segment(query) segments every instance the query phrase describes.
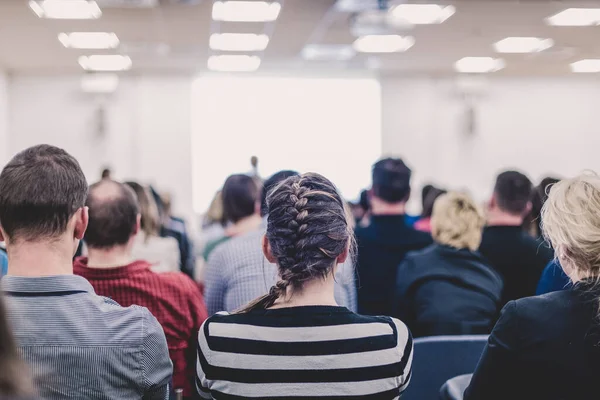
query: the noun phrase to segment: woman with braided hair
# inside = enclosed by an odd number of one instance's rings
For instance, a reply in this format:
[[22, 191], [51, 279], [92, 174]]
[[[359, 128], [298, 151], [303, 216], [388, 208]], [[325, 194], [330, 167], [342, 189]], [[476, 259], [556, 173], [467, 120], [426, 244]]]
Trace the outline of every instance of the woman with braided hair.
[[277, 265], [280, 279], [267, 293], [234, 314], [218, 313], [206, 321], [199, 333], [197, 388], [201, 397], [208, 399], [236, 398], [241, 399], [300, 397], [310, 399], [340, 398], [349, 399], [397, 399], [409, 383], [412, 357], [412, 336], [403, 323], [390, 317], [361, 316], [337, 305], [334, 298], [335, 270], [347, 258], [353, 243], [353, 237], [343, 200], [332, 183], [319, 174], [305, 174], [286, 179], [269, 194], [267, 201], [269, 211], [267, 229], [263, 242], [263, 251], [268, 261]]

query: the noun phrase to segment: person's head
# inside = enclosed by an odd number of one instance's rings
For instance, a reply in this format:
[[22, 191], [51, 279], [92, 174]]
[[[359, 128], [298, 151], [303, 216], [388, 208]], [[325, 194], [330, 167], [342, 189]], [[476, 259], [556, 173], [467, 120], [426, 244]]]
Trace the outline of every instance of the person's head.
[[530, 201], [531, 203], [531, 209], [524, 221], [524, 228], [533, 236], [537, 238], [542, 235], [541, 224], [541, 210], [548, 196], [548, 191], [553, 184], [557, 183], [559, 179], [550, 177], [546, 177], [541, 181], [539, 185], [533, 188]]
[[425, 203], [427, 196], [431, 190], [435, 188], [436, 187], [430, 184], [428, 184], [422, 187], [421, 196], [422, 208], [425, 209]]
[[141, 218], [141, 228], [146, 236], [146, 238], [150, 236], [157, 236], [160, 231], [160, 217], [156, 203], [148, 187], [145, 187], [136, 182], [124, 182], [128, 186], [135, 192], [139, 206]]
[[108, 168], [104, 168], [101, 173], [101, 179], [111, 179], [111, 170]]
[[371, 205], [373, 206], [375, 215], [379, 204], [388, 205], [403, 205], [408, 201], [410, 194], [410, 181], [412, 172], [400, 158], [387, 158], [381, 160], [374, 164], [372, 171]]
[[551, 187], [548, 198], [542, 209], [542, 228], [545, 237], [554, 248], [561, 265], [566, 274], [575, 282], [587, 278], [593, 278], [600, 281], [600, 176], [588, 174], [569, 179], [562, 180]]
[[28, 398], [34, 394], [34, 387], [30, 373], [20, 356], [9, 324], [7, 311], [4, 302], [4, 296], [0, 294], [0, 371], [3, 371], [0, 375], [0, 398], [6, 399], [23, 398]]
[[223, 208], [222, 195], [222, 191], [220, 190], [215, 193], [215, 194], [205, 214], [204, 219], [203, 225], [207, 226], [218, 223], [223, 224], [224, 222]]
[[438, 198], [433, 207], [431, 222], [432, 236], [436, 242], [448, 246], [459, 249], [469, 249], [473, 251], [477, 250], [481, 242], [482, 232], [485, 222], [484, 216], [482, 211], [469, 195], [461, 193], [451, 192], [442, 195]]
[[276, 187], [270, 194], [268, 198], [269, 211], [267, 229], [263, 242], [263, 251], [269, 262], [277, 264], [280, 279], [276, 285], [272, 287], [269, 293], [246, 307], [243, 311], [248, 311], [255, 308], [268, 308], [280, 298], [302, 290], [303, 286], [312, 280], [325, 280], [333, 276], [336, 265], [344, 262], [347, 258], [353, 235], [349, 223], [344, 201], [333, 184], [321, 175], [310, 173], [288, 178]]
[[432, 216], [433, 208], [435, 203], [438, 198], [447, 192], [446, 190], [437, 188], [432, 186], [428, 192], [423, 204], [423, 208], [421, 218], [428, 218]]
[[257, 168], [258, 164], [258, 157], [256, 156], [252, 156], [250, 160], [251, 164], [251, 165], [253, 168]]
[[86, 245], [91, 249], [108, 250], [117, 247], [132, 245], [132, 238], [139, 232], [140, 222], [140, 210], [135, 192], [129, 186], [113, 181], [101, 181], [90, 186], [89, 194], [86, 203], [89, 209], [89, 224], [85, 236]]
[[267, 197], [270, 191], [276, 187], [280, 183], [286, 179], [293, 176], [297, 176], [300, 174], [298, 172], [291, 170], [283, 170], [274, 174], [265, 181], [262, 188], [261, 195], [261, 215], [264, 216], [268, 215]]
[[228, 222], [235, 223], [256, 213], [258, 200], [258, 188], [253, 178], [247, 175], [239, 174], [235, 174], [227, 178], [222, 189], [222, 195], [224, 219]]
[[48, 145], [38, 145], [27, 149], [14, 156], [4, 168], [0, 175], [0, 241], [5, 240], [9, 255], [13, 246], [30, 242], [42, 243], [46, 242], [63, 251], [74, 254], [79, 242], [83, 237], [88, 221], [88, 214], [85, 205], [88, 189], [86, 179], [76, 159], [60, 148]]
[[510, 215], [523, 217], [528, 213], [531, 208], [531, 204], [530, 200], [532, 191], [532, 184], [528, 177], [521, 173], [516, 171], [505, 171], [498, 175], [496, 181], [492, 198], [490, 202], [490, 208]]

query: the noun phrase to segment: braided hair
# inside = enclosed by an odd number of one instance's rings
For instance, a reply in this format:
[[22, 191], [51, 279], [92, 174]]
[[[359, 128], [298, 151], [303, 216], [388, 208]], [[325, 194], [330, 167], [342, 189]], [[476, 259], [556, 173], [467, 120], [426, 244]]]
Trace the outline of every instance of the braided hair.
[[289, 177], [270, 192], [267, 198], [268, 212], [268, 219], [266, 237], [269, 242], [272, 254], [277, 261], [280, 279], [270, 290], [268, 294], [255, 300], [239, 312], [246, 312], [256, 309], [265, 309], [271, 307], [280, 297], [284, 297], [289, 286], [294, 290], [301, 289], [304, 283], [318, 278], [324, 279], [331, 274], [336, 264], [336, 260], [346, 249], [352, 241], [353, 235], [348, 221], [344, 203], [335, 186], [327, 179], [319, 174], [309, 173], [301, 175]]

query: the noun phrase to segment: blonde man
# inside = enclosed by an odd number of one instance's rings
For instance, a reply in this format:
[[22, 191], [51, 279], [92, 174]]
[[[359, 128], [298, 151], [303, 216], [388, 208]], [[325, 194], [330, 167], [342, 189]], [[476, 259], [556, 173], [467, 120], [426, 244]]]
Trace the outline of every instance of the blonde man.
[[396, 289], [396, 316], [407, 324], [415, 336], [474, 334], [489, 333], [498, 312], [502, 290], [502, 280], [476, 250], [480, 245], [484, 220], [482, 211], [468, 195], [460, 193], [449, 193], [439, 197], [434, 204], [432, 218], [432, 234], [435, 243], [421, 251], [410, 253], [398, 269]]

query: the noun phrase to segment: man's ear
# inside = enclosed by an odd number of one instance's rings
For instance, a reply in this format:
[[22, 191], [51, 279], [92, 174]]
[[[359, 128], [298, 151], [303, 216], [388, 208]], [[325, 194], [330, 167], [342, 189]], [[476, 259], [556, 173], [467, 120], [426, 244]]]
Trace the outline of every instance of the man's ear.
[[87, 228], [89, 220], [89, 207], [85, 206], [81, 208], [76, 212], [76, 217], [74, 231], [74, 237], [79, 240], [83, 240], [85, 232]]
[[264, 235], [262, 241], [262, 247], [263, 253], [265, 257], [270, 263], [275, 264], [277, 260], [276, 259], [273, 255], [272, 252], [270, 244], [266, 236], [267, 235]]
[[0, 228], [0, 242], [5, 242], [6, 240], [6, 235], [1, 225]]

